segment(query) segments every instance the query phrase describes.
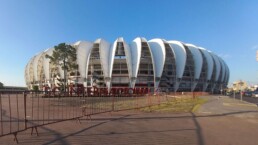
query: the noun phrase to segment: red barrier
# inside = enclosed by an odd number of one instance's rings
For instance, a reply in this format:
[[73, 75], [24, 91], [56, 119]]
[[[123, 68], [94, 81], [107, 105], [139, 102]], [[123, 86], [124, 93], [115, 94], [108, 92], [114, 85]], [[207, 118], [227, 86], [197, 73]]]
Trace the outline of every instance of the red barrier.
[[122, 87], [112, 88], [109, 90], [106, 88], [89, 87], [85, 88], [81, 85], [73, 85], [69, 86], [68, 93], [60, 92], [58, 87], [56, 87], [51, 90], [46, 91], [36, 91], [20, 92], [0, 91], [0, 137], [3, 136], [13, 134], [16, 141], [17, 141], [17, 133], [30, 129], [37, 132], [37, 127], [45, 125], [59, 122], [74, 119], [78, 119], [85, 116], [89, 117], [91, 115], [109, 112], [142, 108], [167, 102], [170, 99], [188, 95], [187, 97], [203, 95], [208, 94], [201, 92], [190, 92], [178, 93], [166, 93], [160, 92], [155, 95], [150, 92], [150, 88], [130, 88]]

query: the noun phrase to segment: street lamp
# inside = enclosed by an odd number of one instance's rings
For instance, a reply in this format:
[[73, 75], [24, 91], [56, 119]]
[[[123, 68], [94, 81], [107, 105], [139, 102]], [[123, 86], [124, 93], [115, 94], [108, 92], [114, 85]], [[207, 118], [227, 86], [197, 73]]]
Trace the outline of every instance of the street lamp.
[[244, 83], [244, 82], [240, 80], [239, 84], [240, 86], [240, 90], [241, 102], [242, 100], [242, 87]]
[[220, 86], [221, 95], [222, 97], [223, 88], [221, 83]]
[[235, 100], [235, 94], [236, 88], [236, 84], [233, 84], [233, 88], [234, 98]]

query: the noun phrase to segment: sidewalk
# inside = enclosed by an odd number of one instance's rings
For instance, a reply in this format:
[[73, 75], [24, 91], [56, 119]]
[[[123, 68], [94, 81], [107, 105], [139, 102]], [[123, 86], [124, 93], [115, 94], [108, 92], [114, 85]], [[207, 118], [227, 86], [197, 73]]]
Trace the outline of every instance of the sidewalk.
[[[81, 124], [76, 121], [68, 121], [38, 128], [39, 136], [30, 136], [30, 131], [20, 133], [18, 136], [19, 144], [23, 145], [54, 144], [71, 145], [69, 144], [83, 145], [87, 144], [92, 145], [126, 145], [137, 144], [150, 145], [154, 144], [159, 145], [163, 144], [164, 145], [170, 144], [171, 145], [256, 145], [258, 142], [257, 138], [258, 132], [258, 107], [251, 104], [234, 100], [225, 96], [218, 98], [218, 96], [209, 97], [209, 99], [207, 103], [200, 107], [199, 111], [195, 113], [143, 113], [138, 111], [116, 112], [111, 114], [104, 114], [96, 116], [92, 116], [92, 121], [84, 119], [81, 120]], [[13, 136], [7, 136], [0, 139], [0, 144], [16, 144], [13, 140]]]

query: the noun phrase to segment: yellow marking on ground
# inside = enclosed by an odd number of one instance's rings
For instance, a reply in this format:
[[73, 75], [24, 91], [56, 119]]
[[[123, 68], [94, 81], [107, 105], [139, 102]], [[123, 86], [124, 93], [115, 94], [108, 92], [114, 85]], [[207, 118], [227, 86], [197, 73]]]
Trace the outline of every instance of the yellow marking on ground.
[[223, 103], [224, 106], [233, 106], [233, 105], [246, 106], [257, 107], [257, 105], [249, 103], [248, 104], [244, 103]]
[[200, 112], [200, 113], [211, 114], [213, 112], [208, 112], [202, 111], [204, 112]]

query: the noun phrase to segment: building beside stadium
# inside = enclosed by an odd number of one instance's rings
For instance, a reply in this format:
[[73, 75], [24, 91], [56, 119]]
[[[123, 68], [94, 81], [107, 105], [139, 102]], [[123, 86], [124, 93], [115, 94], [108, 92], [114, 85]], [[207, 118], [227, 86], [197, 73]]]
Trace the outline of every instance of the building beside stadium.
[[[67, 84], [81, 84], [85, 87], [90, 87], [94, 86], [99, 87], [104, 87], [109, 89], [113, 87], [122, 87], [135, 88], [140, 87], [151, 88], [152, 91], [158, 88], [163, 91], [176, 92], [181, 91], [188, 92], [193, 91], [214, 92], [218, 92], [227, 86], [229, 79], [229, 69], [224, 60], [212, 52], [200, 47], [178, 41], [169, 41], [162, 39], [156, 39], [148, 40], [138, 37], [129, 44], [126, 43], [123, 38], [116, 39], [114, 43], [110, 43], [102, 39], [98, 39], [94, 42], [83, 41], [79, 41], [71, 45], [76, 49], [76, 62], [78, 65], [76, 73], [67, 73]], [[45, 87], [53, 88], [56, 87], [60, 87], [64, 78], [64, 71], [62, 70], [62, 66], [58, 66], [57, 71], [53, 71], [51, 61], [44, 55], [52, 55], [54, 48], [50, 48], [32, 57], [26, 66], [25, 71], [25, 78], [28, 89], [32, 89], [35, 85], [41, 90]]]

